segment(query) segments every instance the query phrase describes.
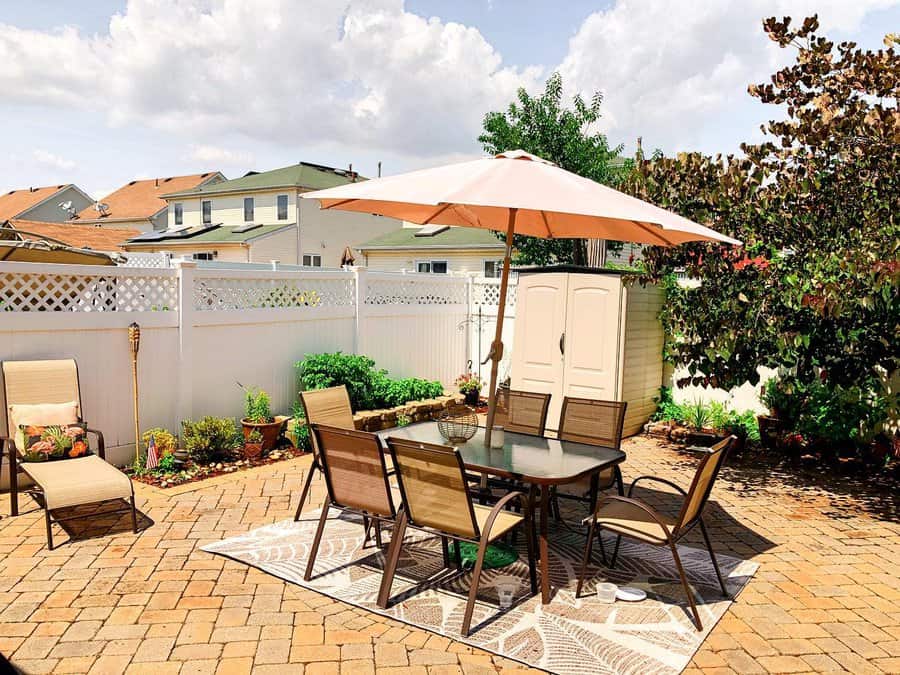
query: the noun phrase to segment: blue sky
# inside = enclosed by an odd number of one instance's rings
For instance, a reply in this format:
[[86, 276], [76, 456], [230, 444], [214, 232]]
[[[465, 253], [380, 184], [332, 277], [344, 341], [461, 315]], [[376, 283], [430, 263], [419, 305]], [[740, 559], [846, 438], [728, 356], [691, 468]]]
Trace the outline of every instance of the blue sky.
[[900, 0], [720, 0], [692, 3], [658, 0], [539, 2], [535, 0], [342, 0], [256, 0], [153, 0], [0, 3], [0, 82], [4, 123], [0, 129], [0, 190], [74, 181], [97, 198], [133, 179], [221, 169], [229, 178], [302, 160], [353, 167], [371, 176], [382, 159], [387, 174], [478, 155], [477, 137], [484, 112], [504, 108], [520, 85], [535, 93], [554, 69], [562, 72], [568, 93], [604, 91], [603, 131], [631, 152], [638, 134], [650, 148], [735, 152], [740, 141], [759, 136], [758, 125], [775, 113], [746, 95], [746, 84], [761, 80], [793, 55], [770, 44], [759, 27], [763, 16], [820, 12], [824, 34], [878, 48], [884, 32], [900, 26]]

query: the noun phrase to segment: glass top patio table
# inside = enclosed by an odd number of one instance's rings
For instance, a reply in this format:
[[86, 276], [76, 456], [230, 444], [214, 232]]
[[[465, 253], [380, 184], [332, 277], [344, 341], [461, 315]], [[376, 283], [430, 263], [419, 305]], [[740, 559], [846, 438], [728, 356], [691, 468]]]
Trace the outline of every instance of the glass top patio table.
[[507, 478], [517, 479], [527, 483], [549, 485], [569, 483], [623, 462], [627, 455], [619, 450], [574, 442], [509, 432], [504, 432], [504, 448], [487, 448], [484, 444], [485, 427], [479, 427], [473, 438], [462, 444], [452, 444], [441, 435], [436, 422], [424, 422], [402, 427], [383, 430], [377, 434], [385, 440], [391, 436], [421, 442], [443, 445], [457, 445], [467, 469]]

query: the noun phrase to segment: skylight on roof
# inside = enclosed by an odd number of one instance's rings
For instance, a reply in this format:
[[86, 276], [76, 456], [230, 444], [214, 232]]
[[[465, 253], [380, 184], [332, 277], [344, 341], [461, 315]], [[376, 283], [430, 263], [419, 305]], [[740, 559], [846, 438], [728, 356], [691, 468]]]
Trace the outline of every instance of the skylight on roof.
[[263, 225], [256, 223], [249, 223], [231, 228], [231, 232], [237, 234], [244, 233], [258, 228]]
[[432, 237], [449, 229], [449, 225], [427, 225], [418, 230], [414, 236], [417, 237]]

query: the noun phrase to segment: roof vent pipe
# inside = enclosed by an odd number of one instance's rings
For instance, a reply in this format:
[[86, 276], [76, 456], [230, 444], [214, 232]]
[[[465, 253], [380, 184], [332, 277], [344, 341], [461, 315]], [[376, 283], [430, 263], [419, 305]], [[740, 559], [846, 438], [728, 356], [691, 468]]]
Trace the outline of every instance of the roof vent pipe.
[[382, 162], [378, 160], [377, 169], [377, 176], [379, 179], [382, 175]]

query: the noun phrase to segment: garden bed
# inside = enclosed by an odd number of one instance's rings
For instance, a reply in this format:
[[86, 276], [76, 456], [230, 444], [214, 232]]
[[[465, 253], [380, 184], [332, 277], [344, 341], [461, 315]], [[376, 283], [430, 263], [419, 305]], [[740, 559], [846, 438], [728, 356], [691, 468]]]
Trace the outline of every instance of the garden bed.
[[132, 480], [165, 489], [203, 480], [300, 457], [306, 454], [304, 450], [287, 446], [272, 451], [261, 457], [251, 460], [243, 458], [238, 450], [233, 458], [208, 464], [199, 464], [189, 460], [180, 465], [176, 471], [171, 473], [156, 473], [148, 472], [136, 474], [131, 467], [125, 470]]

